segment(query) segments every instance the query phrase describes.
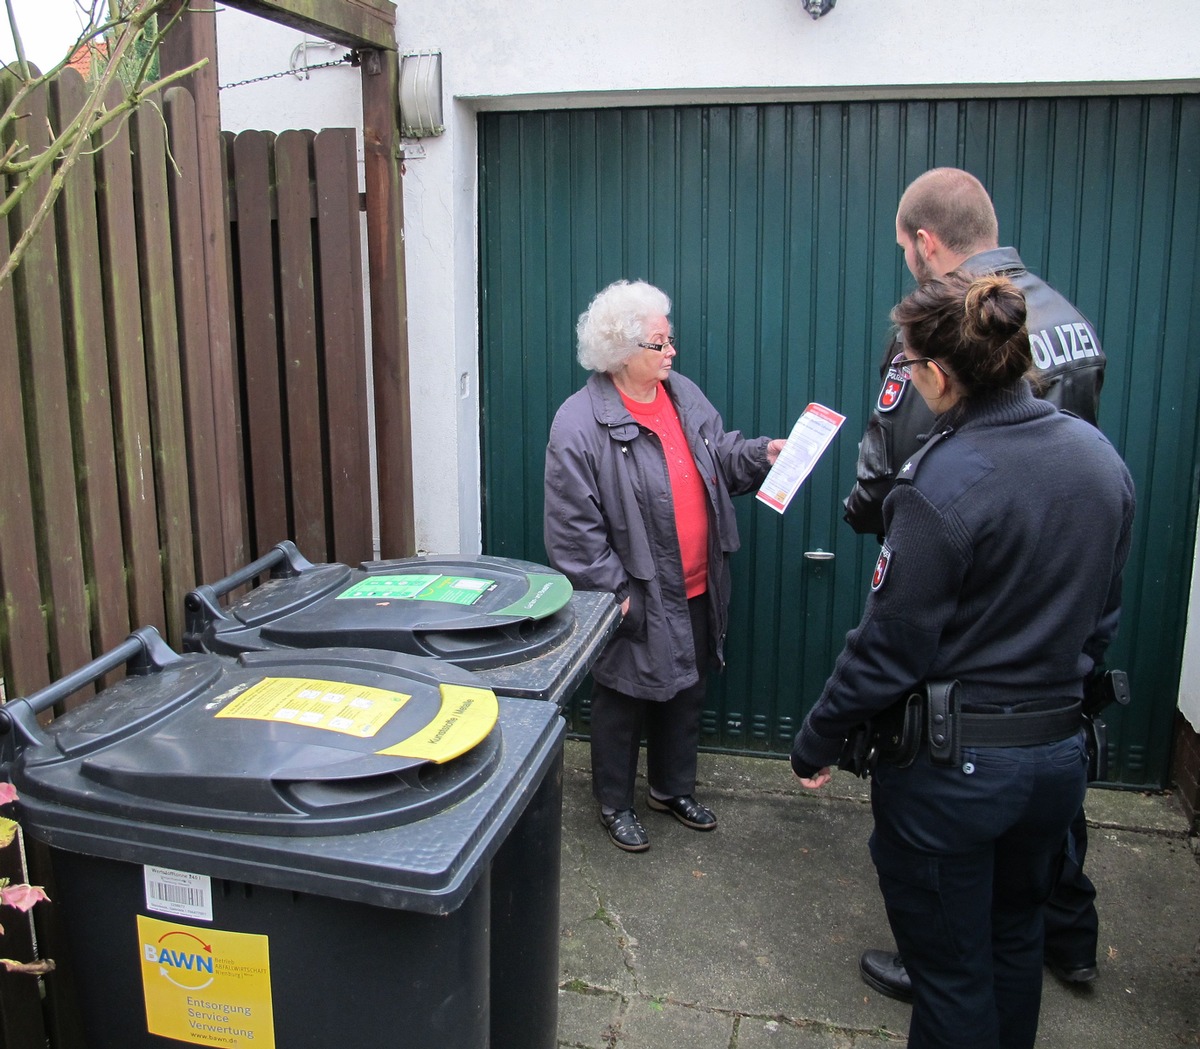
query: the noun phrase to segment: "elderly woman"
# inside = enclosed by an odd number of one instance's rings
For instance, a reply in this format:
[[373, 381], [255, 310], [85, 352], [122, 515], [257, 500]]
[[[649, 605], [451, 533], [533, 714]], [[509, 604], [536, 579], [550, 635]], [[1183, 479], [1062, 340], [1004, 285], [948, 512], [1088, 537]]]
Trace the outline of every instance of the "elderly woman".
[[693, 797], [706, 668], [722, 663], [730, 590], [728, 558], [740, 546], [730, 495], [748, 492], [760, 484], [785, 442], [727, 432], [716, 409], [692, 381], [672, 371], [675, 351], [667, 294], [645, 282], [618, 281], [600, 292], [577, 321], [578, 360], [594, 374], [555, 414], [546, 454], [544, 530], [549, 562], [581, 589], [613, 591], [623, 614], [622, 625], [593, 668], [591, 744], [594, 795], [600, 806], [600, 820], [616, 847], [636, 853], [649, 848], [648, 836], [633, 807], [640, 735], [647, 733], [648, 808], [671, 814], [687, 827], [705, 832], [717, 827], [716, 815]]
[[848, 730], [912, 693], [927, 695], [920, 748], [878, 764], [873, 773], [871, 850], [890, 923], [913, 986], [909, 1049], [1033, 1049], [1043, 980], [1042, 905], [1053, 887], [1073, 818], [1083, 805], [1087, 762], [1081, 707], [1084, 685], [1115, 634], [1134, 509], [1133, 481], [1115, 449], [1095, 427], [1034, 397], [1027, 377], [1032, 365], [1024, 296], [1007, 278], [952, 272], [917, 288], [892, 311], [904, 348], [893, 367], [909, 371], [912, 383], [936, 418], [934, 437], [904, 464], [882, 507], [886, 534], [863, 615], [795, 741], [790, 763], [806, 788], [827, 784]]

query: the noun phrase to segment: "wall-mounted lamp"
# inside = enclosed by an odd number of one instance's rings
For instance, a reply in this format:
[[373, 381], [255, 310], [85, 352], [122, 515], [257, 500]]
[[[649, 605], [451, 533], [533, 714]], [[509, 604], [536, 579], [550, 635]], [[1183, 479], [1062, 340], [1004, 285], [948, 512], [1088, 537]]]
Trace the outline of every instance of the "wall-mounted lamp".
[[399, 98], [401, 133], [403, 137], [416, 138], [439, 135], [444, 131], [442, 101], [441, 54], [437, 51], [403, 52], [400, 57]]
[[835, 5], [838, 0], [804, 0], [804, 4], [805, 8], [812, 18], [815, 20], [828, 13]]

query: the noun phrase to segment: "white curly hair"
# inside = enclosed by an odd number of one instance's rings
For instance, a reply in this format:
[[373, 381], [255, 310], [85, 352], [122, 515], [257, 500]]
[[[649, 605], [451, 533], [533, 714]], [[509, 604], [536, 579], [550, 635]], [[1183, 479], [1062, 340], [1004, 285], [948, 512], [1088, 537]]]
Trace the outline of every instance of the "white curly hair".
[[647, 321], [652, 317], [669, 315], [671, 305], [670, 298], [658, 288], [643, 281], [617, 280], [598, 293], [578, 320], [576, 329], [578, 346], [577, 355], [580, 364], [586, 369], [609, 373], [619, 370], [639, 349], [637, 344], [645, 338]]

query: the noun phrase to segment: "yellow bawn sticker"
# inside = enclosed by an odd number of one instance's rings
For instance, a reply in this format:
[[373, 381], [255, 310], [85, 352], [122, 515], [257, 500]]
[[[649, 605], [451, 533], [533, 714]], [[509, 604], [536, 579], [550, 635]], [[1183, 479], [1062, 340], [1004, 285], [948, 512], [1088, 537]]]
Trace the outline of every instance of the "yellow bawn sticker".
[[148, 1033], [195, 1045], [240, 1049], [275, 1049], [268, 937], [185, 925], [136, 915]]
[[400, 742], [377, 752], [383, 755], [422, 758], [438, 763], [444, 763], [468, 751], [488, 735], [498, 718], [498, 702], [492, 690], [465, 686], [440, 684], [441, 707], [437, 715], [420, 731]]

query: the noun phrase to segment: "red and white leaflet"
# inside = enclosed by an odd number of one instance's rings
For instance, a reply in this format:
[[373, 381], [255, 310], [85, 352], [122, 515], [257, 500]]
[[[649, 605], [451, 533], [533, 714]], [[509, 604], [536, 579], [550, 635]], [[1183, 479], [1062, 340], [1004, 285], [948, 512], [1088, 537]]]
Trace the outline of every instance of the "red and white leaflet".
[[844, 422], [845, 417], [820, 404], [810, 403], [801, 414], [788, 437], [787, 443], [757, 493], [758, 499], [778, 512], [782, 513]]

